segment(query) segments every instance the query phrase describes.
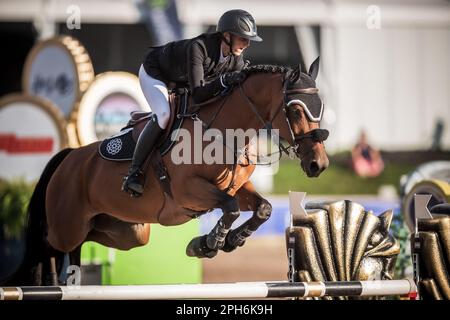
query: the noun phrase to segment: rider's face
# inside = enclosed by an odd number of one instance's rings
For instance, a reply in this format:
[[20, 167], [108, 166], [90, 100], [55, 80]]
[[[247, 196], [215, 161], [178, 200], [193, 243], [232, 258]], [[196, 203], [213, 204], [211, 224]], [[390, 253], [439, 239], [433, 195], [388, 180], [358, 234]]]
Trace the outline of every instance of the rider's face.
[[232, 44], [232, 53], [236, 56], [238, 56], [243, 53], [244, 50], [250, 46], [250, 40], [245, 38], [240, 37], [235, 35], [231, 35], [232, 39], [233, 39]]
[[242, 54], [244, 50], [250, 46], [250, 40], [238, 36], [233, 34], [227, 33], [225, 33], [225, 36], [229, 42], [232, 38], [232, 45], [231, 49], [233, 55], [238, 56]]

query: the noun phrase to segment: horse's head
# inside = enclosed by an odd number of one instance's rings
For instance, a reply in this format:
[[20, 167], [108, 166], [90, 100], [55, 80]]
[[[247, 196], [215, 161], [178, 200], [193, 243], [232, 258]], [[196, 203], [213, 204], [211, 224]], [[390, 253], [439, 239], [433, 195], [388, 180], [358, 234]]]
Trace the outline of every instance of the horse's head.
[[[323, 114], [323, 104], [319, 96], [315, 83], [319, 68], [319, 57], [311, 65], [308, 73], [301, 72], [300, 67], [293, 69], [288, 69], [284, 67], [268, 65], [257, 65], [248, 67], [243, 71], [248, 75], [259, 73], [272, 74], [253, 78], [255, 81], [246, 81], [245, 86], [240, 86], [240, 94], [239, 98], [243, 97], [252, 110], [251, 116], [256, 122], [256, 126], [263, 124], [265, 128], [271, 128], [279, 130], [279, 136], [290, 143], [292, 149], [301, 160], [301, 167], [309, 177], [316, 177], [328, 167], [329, 161], [323, 143], [328, 138], [328, 130], [320, 129], [319, 124]], [[244, 122], [248, 122], [246, 117], [241, 112], [236, 118]], [[277, 79], [273, 74], [277, 74], [278, 79], [282, 80], [281, 87], [273, 80]]]
[[301, 167], [309, 177], [317, 177], [328, 167], [329, 162], [323, 142], [328, 136], [328, 130], [320, 129], [319, 124], [322, 118], [324, 109], [322, 101], [318, 94], [318, 90], [315, 83], [319, 68], [319, 57], [311, 65], [308, 73], [301, 72], [300, 66], [286, 73], [284, 80], [285, 113], [289, 124], [292, 137], [291, 138], [297, 155], [301, 161]]

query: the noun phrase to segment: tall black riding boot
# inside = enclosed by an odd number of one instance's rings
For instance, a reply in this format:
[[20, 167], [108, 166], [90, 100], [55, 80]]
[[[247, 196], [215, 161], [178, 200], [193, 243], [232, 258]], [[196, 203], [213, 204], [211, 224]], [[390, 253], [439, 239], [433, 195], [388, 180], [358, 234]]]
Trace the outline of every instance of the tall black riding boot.
[[123, 183], [122, 190], [128, 192], [132, 195], [137, 197], [142, 195], [144, 188], [143, 183], [141, 180], [141, 175], [143, 177], [142, 166], [154, 147], [162, 131], [163, 131], [158, 124], [156, 115], [153, 115], [152, 117], [146, 125], [140, 135], [135, 148], [132, 161], [128, 175]]

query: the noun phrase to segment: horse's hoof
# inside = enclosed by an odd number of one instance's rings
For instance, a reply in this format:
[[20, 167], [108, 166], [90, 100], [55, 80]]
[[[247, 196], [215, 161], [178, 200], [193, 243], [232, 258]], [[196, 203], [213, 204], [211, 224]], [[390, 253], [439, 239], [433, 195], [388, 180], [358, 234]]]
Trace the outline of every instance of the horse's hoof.
[[212, 258], [217, 255], [218, 251], [219, 250], [214, 250], [207, 247], [206, 240], [207, 235], [202, 235], [204, 236], [197, 237], [191, 240], [186, 249], [186, 254], [191, 257], [204, 258]]

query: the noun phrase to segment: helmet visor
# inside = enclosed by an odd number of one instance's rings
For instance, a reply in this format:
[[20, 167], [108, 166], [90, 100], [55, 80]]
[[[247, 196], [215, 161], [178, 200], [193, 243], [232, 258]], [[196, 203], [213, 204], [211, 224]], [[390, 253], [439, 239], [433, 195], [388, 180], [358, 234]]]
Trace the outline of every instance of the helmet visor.
[[248, 39], [252, 41], [261, 42], [263, 41], [263, 39], [257, 35], [249, 35], [235, 32], [229, 31], [231, 33], [235, 35], [243, 38]]

